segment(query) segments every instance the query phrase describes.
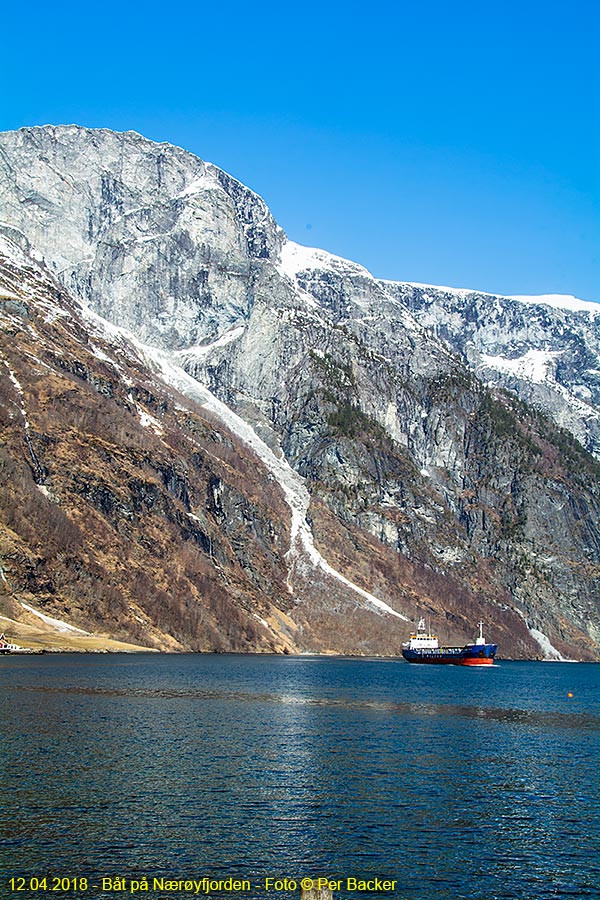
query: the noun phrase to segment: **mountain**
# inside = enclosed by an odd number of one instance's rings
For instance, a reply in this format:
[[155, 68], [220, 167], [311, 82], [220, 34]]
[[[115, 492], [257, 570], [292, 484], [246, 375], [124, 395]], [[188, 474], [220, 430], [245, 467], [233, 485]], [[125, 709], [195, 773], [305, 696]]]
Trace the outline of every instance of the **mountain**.
[[[590, 310], [568, 312], [544, 304], [379, 281], [358, 264], [288, 241], [260, 197], [216, 167], [168, 144], [155, 144], [134, 133], [50, 126], [0, 134], [0, 294], [2, 333], [3, 466], [0, 529], [6, 615], [14, 621], [40, 614], [97, 634], [158, 648], [337, 652], [397, 655], [415, 617], [429, 616], [446, 642], [470, 640], [478, 617], [506, 656], [595, 659], [600, 654], [598, 462], [595, 457], [597, 321]], [[547, 352], [553, 380], [536, 381], [525, 363], [513, 363], [513, 378], [500, 361], [534, 359]]]
[[566, 428], [596, 457], [600, 454], [600, 304], [582, 301], [577, 298], [557, 295], [533, 297], [503, 297], [474, 291], [388, 283], [387, 288], [410, 309], [418, 320], [451, 346], [484, 382], [511, 390], [528, 403], [542, 410], [558, 424]]

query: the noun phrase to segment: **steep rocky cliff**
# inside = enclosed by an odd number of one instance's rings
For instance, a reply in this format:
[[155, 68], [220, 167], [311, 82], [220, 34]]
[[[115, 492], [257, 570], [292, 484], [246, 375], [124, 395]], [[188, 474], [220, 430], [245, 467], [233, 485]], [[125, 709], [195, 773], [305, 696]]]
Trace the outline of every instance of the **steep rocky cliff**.
[[566, 428], [591, 452], [600, 457], [600, 304], [555, 295], [534, 297], [501, 297], [473, 291], [425, 286], [386, 283], [387, 289], [412, 311], [418, 320], [454, 348], [484, 382], [510, 389], [522, 399], [544, 412], [558, 424]]
[[[551, 316], [538, 305], [526, 328], [513, 320], [524, 303], [507, 300], [495, 345], [480, 343], [476, 359], [468, 349], [481, 324], [463, 338], [459, 319], [473, 317], [451, 292], [378, 281], [357, 264], [288, 242], [261, 199], [223, 172], [180, 149], [147, 141], [139, 136], [71, 127], [26, 129], [0, 136], [0, 221], [4, 223], [3, 402], [7, 411], [6, 465], [17, 468], [3, 483], [4, 566], [16, 591], [29, 591], [31, 603], [124, 638], [178, 647], [398, 653], [409, 620], [424, 613], [434, 618], [445, 641], [466, 640], [480, 615], [506, 654], [594, 658], [600, 647], [599, 581], [600, 563], [598, 464], [572, 433], [594, 448], [596, 321], [587, 310], [553, 333], [558, 404], [536, 409], [490, 381], [481, 359], [541, 352], [534, 317]], [[52, 527], [37, 535], [30, 524], [38, 504], [45, 515], [64, 515], [80, 529], [77, 554], [58, 549], [39, 555]], [[477, 293], [479, 323], [492, 320], [499, 301]], [[525, 378], [504, 383], [532, 402], [541, 397]], [[115, 617], [90, 595], [107, 587], [114, 591]], [[453, 297], [452, 328], [440, 325], [444, 296]], [[32, 515], [18, 517], [17, 481]], [[425, 294], [435, 299], [435, 323], [423, 313]], [[130, 589], [126, 548], [141, 580]], [[567, 359], [579, 366], [567, 373]]]

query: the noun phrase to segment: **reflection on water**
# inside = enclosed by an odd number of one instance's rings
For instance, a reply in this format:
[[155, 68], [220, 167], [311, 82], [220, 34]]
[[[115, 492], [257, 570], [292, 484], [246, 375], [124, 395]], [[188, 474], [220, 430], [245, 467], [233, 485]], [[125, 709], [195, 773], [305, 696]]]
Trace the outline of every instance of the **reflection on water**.
[[76, 874], [241, 876], [327, 874], [336, 877], [382, 875], [398, 881], [396, 896], [412, 900], [529, 900], [598, 897], [599, 791], [597, 771], [600, 716], [600, 667], [505, 663], [491, 671], [414, 667], [392, 661], [220, 656], [44, 657], [1, 659], [3, 810], [0, 838], [0, 873], [33, 875], [50, 866]]
[[[311, 707], [323, 707], [362, 710], [374, 710], [412, 717], [417, 716], [447, 716], [501, 721], [519, 724], [582, 729], [600, 729], [600, 715], [587, 713], [569, 713], [558, 711], [527, 710], [510, 708], [487, 708], [467, 705], [380, 701], [356, 698], [312, 697], [297, 695], [237, 691], [224, 689], [218, 690], [189, 689], [181, 690], [167, 689], [137, 688], [128, 690], [115, 688], [27, 686], [22, 689], [42, 693], [54, 693], [95, 696], [134, 697], [153, 699], [175, 699], [203, 701], [207, 700], [240, 703], [267, 703]], [[297, 709], [293, 714], [297, 717], [302, 715]]]

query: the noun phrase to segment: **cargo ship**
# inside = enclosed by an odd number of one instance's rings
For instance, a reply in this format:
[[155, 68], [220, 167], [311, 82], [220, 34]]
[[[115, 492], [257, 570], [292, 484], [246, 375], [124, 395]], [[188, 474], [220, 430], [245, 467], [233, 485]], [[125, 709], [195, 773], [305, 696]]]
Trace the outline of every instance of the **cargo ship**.
[[416, 633], [410, 635], [409, 641], [402, 644], [402, 656], [410, 663], [449, 664], [469, 666], [489, 666], [493, 664], [498, 645], [487, 643], [483, 636], [483, 622], [479, 621], [479, 635], [474, 643], [470, 643], [460, 647], [440, 647], [437, 635], [431, 633], [431, 629], [426, 629], [425, 620], [421, 619], [417, 626]]

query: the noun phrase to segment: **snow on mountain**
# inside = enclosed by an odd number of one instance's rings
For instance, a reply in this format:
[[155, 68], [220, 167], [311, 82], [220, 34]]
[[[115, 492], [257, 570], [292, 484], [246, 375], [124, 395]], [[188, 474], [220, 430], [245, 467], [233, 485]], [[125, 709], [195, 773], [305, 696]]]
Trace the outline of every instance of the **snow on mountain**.
[[600, 455], [600, 305], [561, 295], [506, 297], [478, 292], [385, 282], [388, 290], [405, 303], [418, 321], [454, 349], [487, 383], [508, 389], [549, 416], [560, 426], [566, 428], [592, 453]]
[[600, 314], [600, 303], [582, 300], [571, 295], [554, 294], [536, 295], [505, 295], [485, 292], [472, 288], [460, 288], [449, 286], [410, 282], [404, 282], [385, 279], [384, 283], [427, 291], [440, 292], [451, 294], [464, 298], [470, 295], [487, 296], [492, 302], [495, 297], [504, 300], [511, 300], [530, 305], [543, 305], [575, 312], [587, 312], [592, 318]]
[[200, 384], [172, 360], [171, 355], [163, 351], [143, 345], [128, 334], [127, 339], [131, 340], [146, 363], [158, 371], [165, 382], [199, 403], [202, 408], [211, 412], [231, 430], [239, 439], [255, 453], [281, 488], [291, 513], [290, 545], [286, 555], [290, 565], [288, 580], [292, 594], [293, 568], [300, 553], [306, 554], [314, 567], [320, 569], [363, 599], [378, 611], [408, 621], [406, 617], [372, 594], [359, 587], [330, 565], [315, 547], [313, 536], [307, 521], [310, 498], [302, 479], [289, 465], [286, 460], [278, 457], [249, 424], [218, 399], [205, 387]]
[[549, 382], [552, 378], [551, 373], [560, 354], [556, 352], [530, 349], [523, 355], [514, 359], [508, 359], [501, 356], [492, 356], [485, 354], [481, 354], [481, 363], [486, 367], [540, 384]]
[[536, 295], [530, 296], [524, 295], [514, 296], [510, 296], [506, 299], [512, 300], [531, 305], [546, 305], [558, 309], [588, 313], [591, 318], [594, 318], [600, 314], [600, 304], [598, 303], [582, 300], [570, 295], [550, 294], [545, 295]]
[[[0, 229], [23, 255], [19, 263], [24, 291], [36, 291], [35, 252], [67, 293], [61, 305], [48, 290], [36, 293], [50, 323], [60, 324], [77, 298], [90, 311], [84, 324], [93, 340], [76, 372], [105, 364], [123, 397], [139, 428], [161, 453], [180, 424], [142, 401], [129, 351], [134, 343], [152, 397], [167, 387], [187, 396], [241, 454], [255, 458], [257, 485], [244, 491], [283, 496], [290, 536], [284, 558], [284, 582], [294, 587], [294, 607], [274, 614], [294, 617], [295, 627], [322, 644], [371, 653], [382, 645], [381, 619], [391, 628], [408, 615], [433, 612], [447, 623], [449, 639], [467, 638], [473, 616], [495, 622], [516, 655], [532, 653], [534, 629], [567, 657], [581, 641], [589, 654], [600, 636], [597, 582], [600, 548], [594, 460], [552, 424], [496, 388], [505, 388], [542, 410], [592, 450], [600, 451], [600, 319], [577, 304], [503, 298], [478, 292], [376, 280], [362, 265], [288, 241], [260, 197], [219, 169], [178, 148], [104, 130], [50, 127], [0, 134]], [[236, 466], [222, 465], [220, 477], [208, 485], [211, 538], [197, 537], [204, 548], [235, 533], [234, 547], [244, 573], [246, 548], [259, 542], [265, 558], [246, 566], [254, 579], [282, 576], [263, 511], [245, 519], [241, 501], [226, 514], [218, 500]], [[6, 298], [7, 327], [21, 328], [22, 301]], [[173, 521], [193, 523], [205, 514], [184, 504]], [[185, 499], [187, 487], [168, 473], [164, 480]], [[266, 610], [253, 607], [251, 617], [271, 622]], [[190, 442], [187, 433], [176, 438], [176, 447]], [[280, 511], [275, 537], [284, 527]]]
[[320, 249], [301, 245], [287, 239], [283, 244], [277, 266], [278, 270], [283, 274], [294, 279], [298, 273], [315, 269], [328, 271], [336, 273], [349, 273], [372, 277], [370, 273], [363, 267], [353, 262]]

